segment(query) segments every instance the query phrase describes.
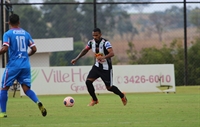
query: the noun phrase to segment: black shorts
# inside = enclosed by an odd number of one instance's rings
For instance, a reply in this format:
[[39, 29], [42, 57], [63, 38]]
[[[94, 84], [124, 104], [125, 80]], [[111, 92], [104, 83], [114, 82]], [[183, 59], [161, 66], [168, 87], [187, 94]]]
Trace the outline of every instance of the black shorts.
[[89, 78], [94, 79], [101, 78], [103, 82], [104, 82], [106, 86], [112, 86], [113, 84], [113, 74], [112, 69], [110, 70], [103, 70], [99, 68], [94, 65], [90, 71], [87, 77], [87, 80]]

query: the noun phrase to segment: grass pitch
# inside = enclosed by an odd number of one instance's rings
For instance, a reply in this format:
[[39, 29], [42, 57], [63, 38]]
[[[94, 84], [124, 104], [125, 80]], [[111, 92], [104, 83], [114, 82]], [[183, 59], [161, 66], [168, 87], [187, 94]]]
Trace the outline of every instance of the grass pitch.
[[[113, 94], [102, 94], [98, 95], [99, 102], [100, 103], [92, 107], [88, 107], [87, 105], [90, 101], [90, 96], [86, 94], [87, 95], [69, 95], [39, 96], [44, 105], [47, 109], [48, 113], [46, 117], [42, 116], [36, 104], [34, 104], [27, 96], [20, 97], [19, 93], [16, 94], [15, 98], [12, 97], [13, 93], [9, 91], [9, 96], [7, 112], [8, 118], [0, 118], [0, 127], [95, 127], [152, 127], [200, 127], [200, 86], [191, 86], [189, 87], [176, 87], [176, 93], [171, 93], [167, 94], [163, 93], [131, 93], [127, 94], [128, 102], [127, 106], [123, 106], [123, 105], [119, 97]], [[63, 100], [66, 96], [70, 96], [74, 97], [75, 101], [74, 107], [65, 107], [63, 104]]]

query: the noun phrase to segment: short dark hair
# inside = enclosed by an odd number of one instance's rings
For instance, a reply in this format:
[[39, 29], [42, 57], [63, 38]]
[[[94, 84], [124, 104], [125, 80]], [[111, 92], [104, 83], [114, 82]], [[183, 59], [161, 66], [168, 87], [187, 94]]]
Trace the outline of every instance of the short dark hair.
[[101, 30], [99, 28], [95, 28], [94, 30], [93, 28], [93, 32], [97, 32], [101, 33]]
[[9, 22], [14, 25], [19, 23], [19, 16], [17, 14], [13, 14], [9, 16]]

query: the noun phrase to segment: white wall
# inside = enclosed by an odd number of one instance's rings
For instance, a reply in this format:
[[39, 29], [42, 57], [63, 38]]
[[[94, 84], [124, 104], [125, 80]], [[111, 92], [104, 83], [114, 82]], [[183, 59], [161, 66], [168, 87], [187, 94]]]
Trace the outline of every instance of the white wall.
[[32, 67], [49, 67], [50, 65], [49, 61], [50, 59], [49, 54], [51, 53], [37, 53], [33, 55], [30, 57], [31, 68]]

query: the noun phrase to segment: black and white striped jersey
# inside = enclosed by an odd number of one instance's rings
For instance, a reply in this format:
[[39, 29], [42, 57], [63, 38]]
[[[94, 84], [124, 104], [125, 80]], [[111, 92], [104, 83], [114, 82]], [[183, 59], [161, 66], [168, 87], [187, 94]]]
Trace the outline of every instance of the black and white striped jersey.
[[[92, 50], [95, 54], [96, 56], [96, 54], [105, 56], [106, 55], [110, 52], [107, 51], [108, 48], [112, 48], [112, 47], [111, 43], [107, 40], [103, 38], [100, 38], [102, 39], [98, 42], [97, 42], [93, 39], [89, 41], [88, 42], [88, 43], [86, 47], [88, 50], [92, 49]], [[96, 58], [95, 63], [94, 65], [99, 68], [105, 70], [111, 70], [112, 68], [112, 63], [111, 58], [108, 58], [102, 61], [98, 61]]]

